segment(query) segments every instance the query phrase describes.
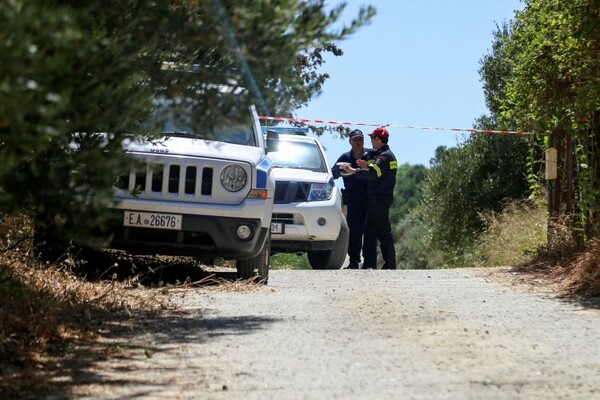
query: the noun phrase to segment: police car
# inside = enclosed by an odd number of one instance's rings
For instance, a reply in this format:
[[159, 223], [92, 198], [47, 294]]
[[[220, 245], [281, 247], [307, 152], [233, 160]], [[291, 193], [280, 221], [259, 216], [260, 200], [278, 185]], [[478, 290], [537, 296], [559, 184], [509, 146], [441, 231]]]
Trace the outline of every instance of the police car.
[[342, 209], [342, 199], [340, 190], [335, 184], [323, 148], [316, 138], [306, 136], [308, 129], [267, 127], [263, 126], [263, 131], [279, 133], [278, 151], [269, 152], [268, 157], [272, 160], [276, 187], [271, 226], [271, 241], [272, 253], [306, 253], [312, 269], [340, 269], [345, 261], [348, 245], [349, 231]]

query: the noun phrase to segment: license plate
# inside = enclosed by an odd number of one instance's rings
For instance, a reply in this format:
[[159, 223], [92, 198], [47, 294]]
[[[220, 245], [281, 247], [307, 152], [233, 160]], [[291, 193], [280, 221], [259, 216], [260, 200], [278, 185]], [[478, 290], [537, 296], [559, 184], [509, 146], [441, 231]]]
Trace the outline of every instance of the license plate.
[[178, 214], [168, 214], [131, 211], [125, 211], [124, 216], [124, 226], [173, 230], [181, 230], [182, 220], [182, 215]]
[[284, 224], [280, 222], [274, 222], [276, 223], [271, 223], [271, 233], [274, 234], [283, 234], [284, 232]]

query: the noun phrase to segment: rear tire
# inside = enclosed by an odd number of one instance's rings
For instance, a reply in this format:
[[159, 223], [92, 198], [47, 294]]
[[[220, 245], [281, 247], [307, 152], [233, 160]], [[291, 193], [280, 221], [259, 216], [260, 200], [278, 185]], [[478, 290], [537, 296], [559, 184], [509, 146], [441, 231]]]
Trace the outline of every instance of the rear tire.
[[239, 279], [255, 279], [257, 282], [267, 284], [268, 280], [271, 245], [271, 238], [269, 233], [266, 239], [262, 250], [256, 257], [248, 259], [237, 260], [236, 267], [237, 265], [237, 274]]
[[341, 269], [345, 260], [348, 249], [349, 237], [349, 230], [346, 219], [342, 217], [342, 222], [339, 235], [335, 242], [334, 246], [331, 250], [315, 251], [309, 251], [307, 254], [309, 262], [312, 268], [316, 270], [327, 269]]

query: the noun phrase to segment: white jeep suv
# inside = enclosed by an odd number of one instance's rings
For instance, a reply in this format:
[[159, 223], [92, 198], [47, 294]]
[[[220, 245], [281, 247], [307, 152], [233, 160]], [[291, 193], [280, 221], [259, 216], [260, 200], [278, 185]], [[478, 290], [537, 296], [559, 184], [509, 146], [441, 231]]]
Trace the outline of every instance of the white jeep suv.
[[110, 228], [112, 239], [110, 246], [139, 254], [184, 255], [210, 259], [217, 256], [237, 260], [238, 277], [245, 278], [258, 276], [266, 281], [269, 271], [270, 241], [270, 227], [275, 189], [271, 160], [267, 156], [268, 145], [276, 149], [277, 132], [264, 138], [256, 111], [252, 107], [247, 113], [245, 119], [235, 124], [223, 122], [210, 128], [199, 129], [179, 120], [166, 121], [163, 139], [129, 143], [126, 147], [127, 153], [139, 160], [139, 166], [117, 178]]
[[[271, 243], [272, 253], [299, 253], [306, 252], [312, 269], [340, 269], [345, 261], [348, 245], [349, 231], [342, 209], [342, 199], [340, 190], [335, 184], [321, 144], [314, 138], [306, 136], [303, 131], [295, 128], [263, 127], [263, 130], [272, 130], [279, 134], [278, 150], [269, 152], [268, 156], [273, 163], [276, 187], [271, 227]], [[300, 134], [294, 133], [300, 130]]]

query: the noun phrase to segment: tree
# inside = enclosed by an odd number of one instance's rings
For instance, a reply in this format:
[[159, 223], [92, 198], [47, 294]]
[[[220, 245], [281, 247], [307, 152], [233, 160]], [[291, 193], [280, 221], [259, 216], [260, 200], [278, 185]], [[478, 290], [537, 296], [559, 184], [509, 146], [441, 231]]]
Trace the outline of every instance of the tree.
[[[372, 7], [363, 8], [356, 19], [337, 30], [332, 29], [344, 9], [344, 3], [327, 12], [323, 1], [278, 0], [272, 1], [212, 0], [208, 2], [128, 0], [106, 3], [90, 1], [46, 0], [7, 0], [0, 11], [0, 49], [3, 58], [0, 69], [0, 211], [14, 213], [29, 211], [45, 217], [39, 221], [65, 238], [91, 239], [92, 228], [102, 226], [106, 218], [105, 205], [111, 201], [113, 181], [130, 163], [121, 150], [123, 140], [159, 134], [151, 121], [152, 101], [157, 97], [180, 97], [193, 99], [195, 106], [193, 115], [202, 123], [229, 114], [231, 110], [255, 103], [267, 109], [289, 112], [307, 101], [318, 92], [327, 75], [317, 73], [322, 61], [317, 55], [325, 51], [340, 52], [333, 43], [353, 33], [375, 15]], [[250, 95], [226, 98], [207, 83], [245, 87]], [[163, 71], [163, 61], [169, 61], [177, 70], [190, 72], [176, 74]]]
[[[135, 69], [136, 59], [146, 45], [142, 37], [155, 38], [143, 18], [133, 16], [140, 2], [128, 2], [127, 6], [106, 8], [98, 3], [83, 3], [80, 8], [61, 1], [7, 1], [0, 12], [1, 41], [3, 60], [0, 66], [0, 136], [0, 209], [6, 212], [28, 211], [33, 208], [37, 214], [51, 215], [57, 226], [72, 226], [72, 236], [85, 236], [86, 224], [96, 225], [102, 221], [102, 210], [111, 196], [111, 185], [116, 172], [126, 168], [126, 159], [121, 157], [120, 143], [123, 138], [140, 131], [135, 122], [147, 114], [150, 107], [150, 92], [142, 74]], [[90, 132], [112, 132], [102, 142]], [[81, 150], [77, 152], [73, 145], [79, 145]]]
[[509, 64], [509, 73], [504, 90], [498, 97], [502, 121], [512, 121], [522, 129], [540, 132], [565, 133], [556, 137], [554, 145], [562, 148], [561, 157], [566, 167], [562, 169], [558, 181], [567, 197], [566, 205], [573, 204], [573, 209], [564, 208], [560, 211], [571, 216], [575, 222], [574, 229], [583, 239], [595, 237], [599, 234], [598, 213], [600, 202], [599, 182], [600, 170], [600, 155], [598, 148], [600, 141], [600, 86], [598, 82], [600, 70], [600, 2], [596, 0], [576, 0], [565, 2], [558, 0], [528, 0], [523, 11], [517, 13], [504, 44], [504, 52]]
[[396, 185], [394, 191], [394, 203], [390, 211], [390, 221], [395, 231], [397, 266], [401, 269], [422, 269], [428, 266], [427, 254], [423, 241], [421, 240], [424, 235], [422, 225], [418, 219], [412, 217], [411, 213], [418, 205], [422, 199], [422, 193], [421, 186], [427, 174], [426, 166], [420, 165], [401, 164], [398, 168], [396, 179]]
[[431, 251], [446, 253], [449, 257], [460, 256], [469, 251], [475, 240], [484, 227], [480, 214], [485, 211], [500, 211], [506, 199], [518, 199], [528, 196], [528, 187], [524, 171], [527, 149], [519, 137], [499, 134], [474, 134], [458, 147], [449, 149], [441, 147], [436, 150], [436, 156], [432, 162], [423, 186], [423, 201], [420, 207], [419, 216], [428, 228], [428, 246]]
[[390, 221], [392, 226], [396, 225], [422, 200], [421, 184], [425, 178], [427, 173], [426, 167], [422, 165], [415, 165], [403, 164], [398, 167], [396, 178], [396, 185], [394, 189], [394, 203], [390, 213]]

